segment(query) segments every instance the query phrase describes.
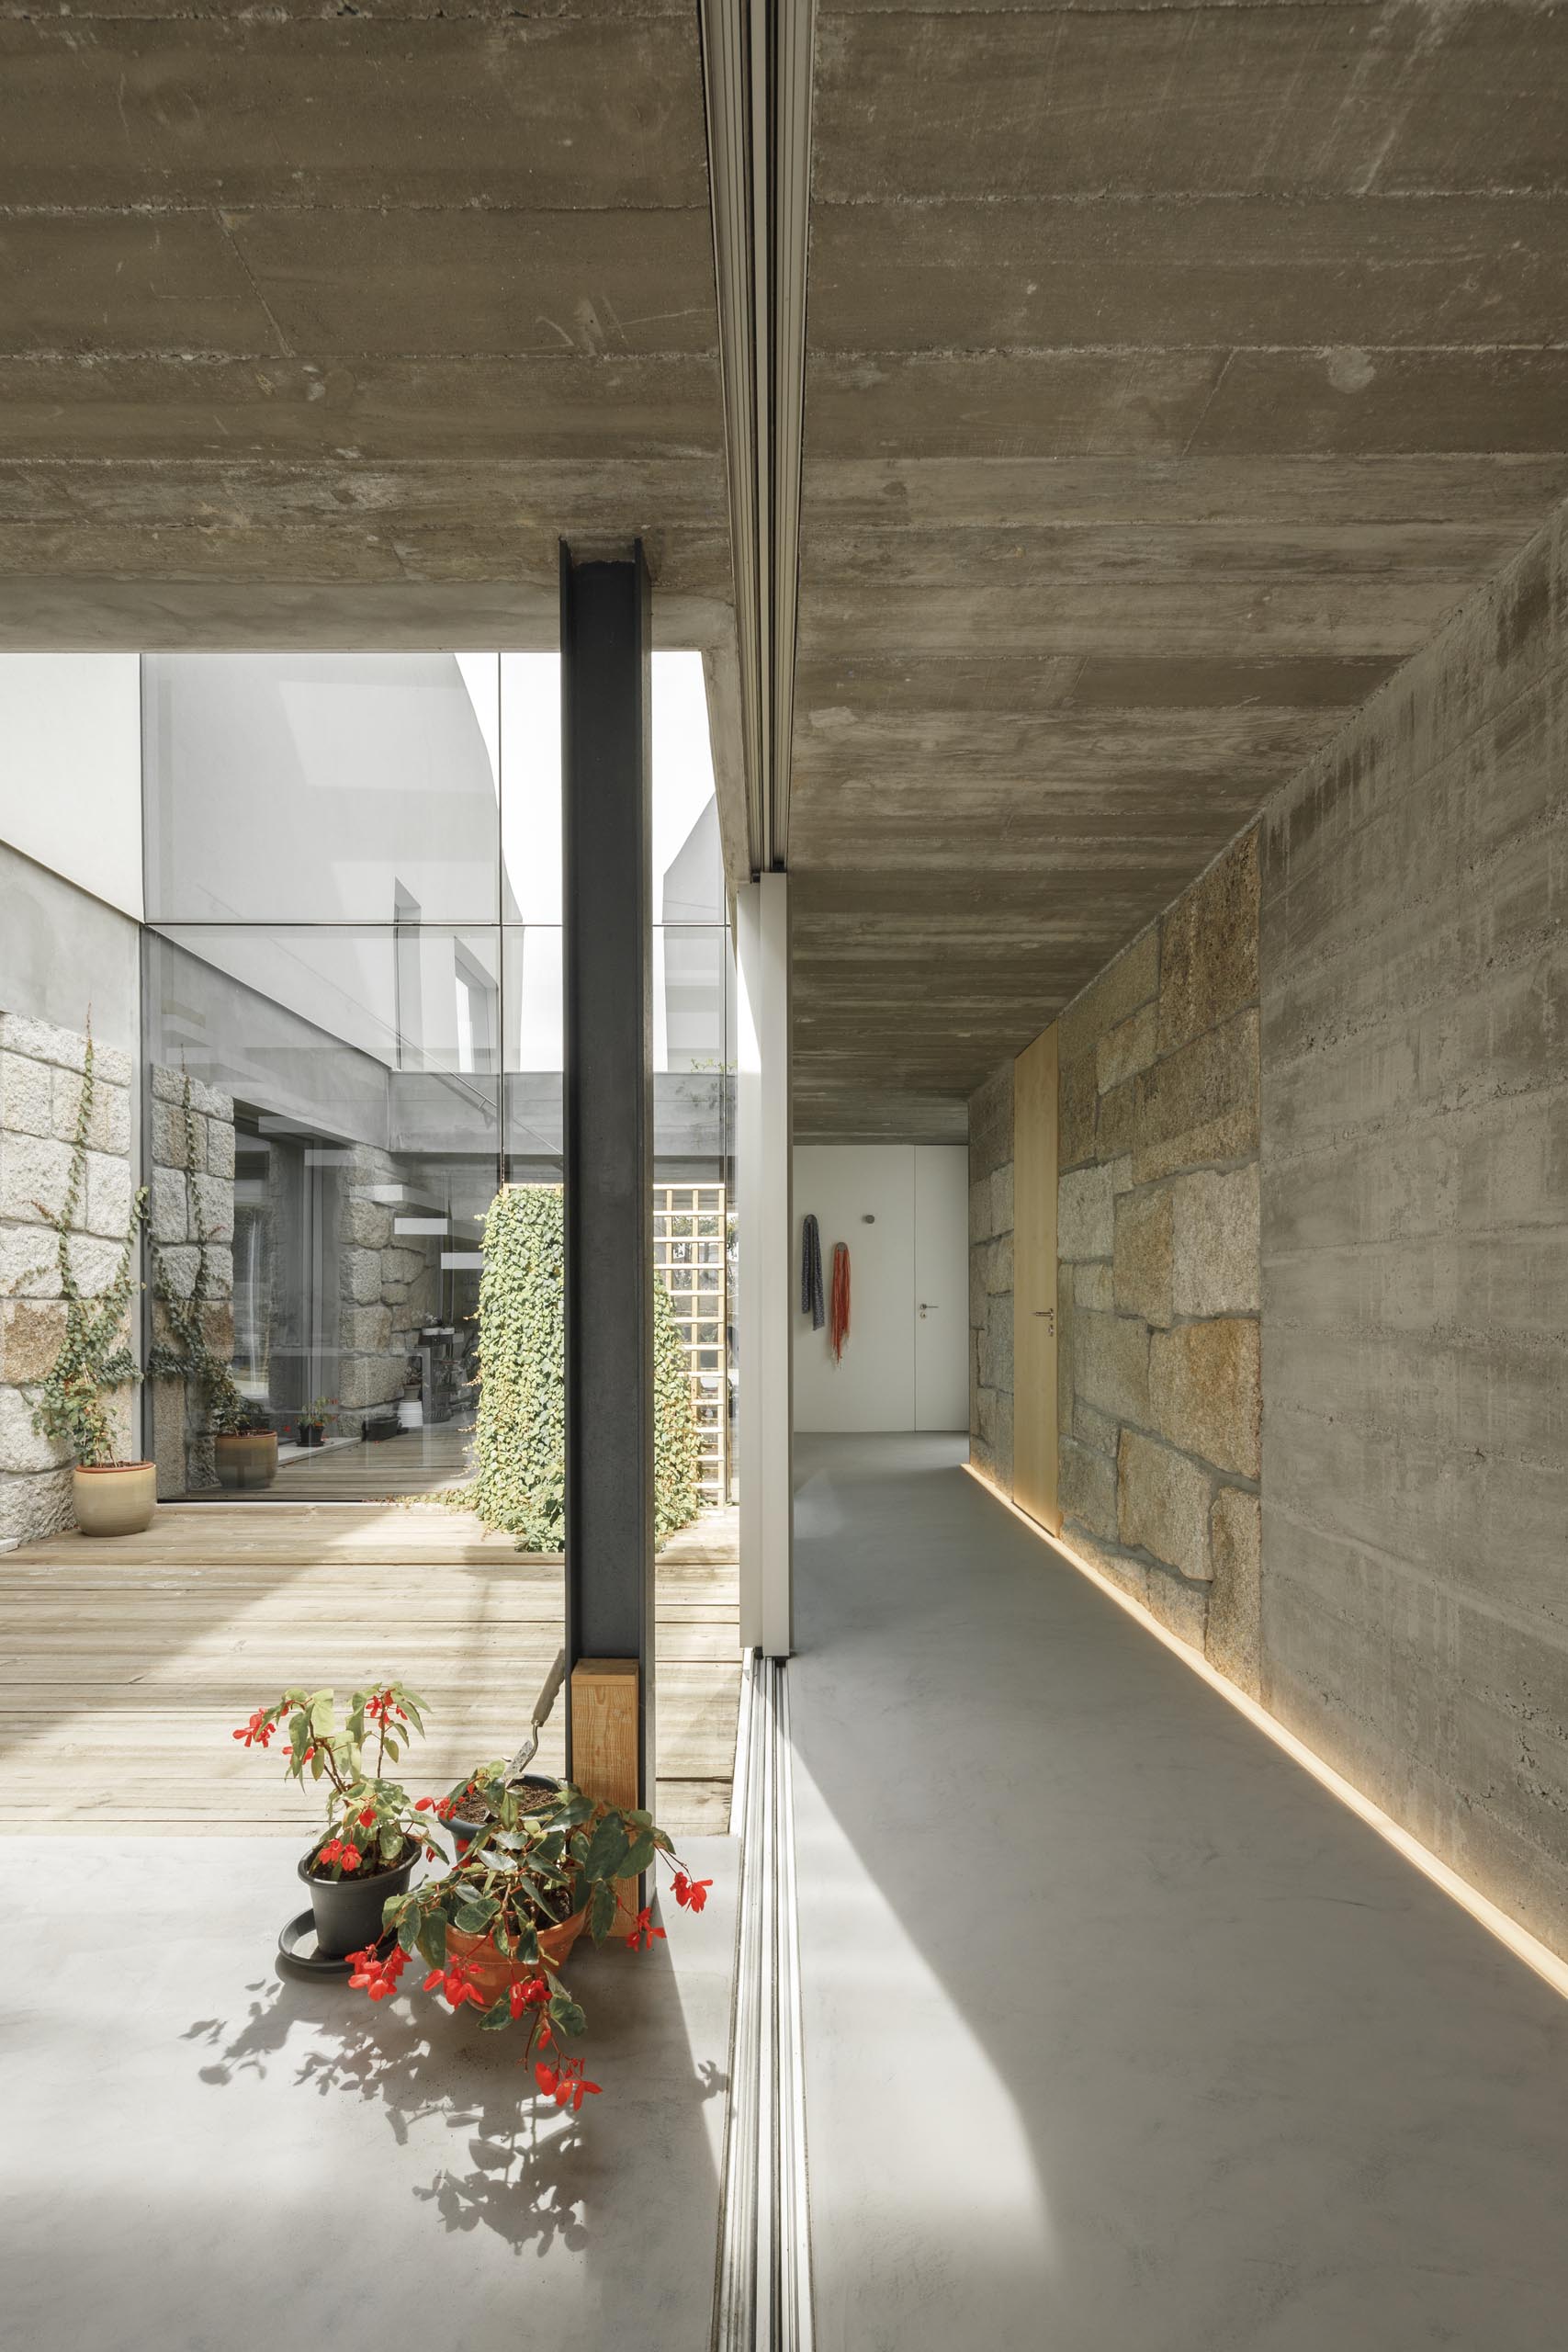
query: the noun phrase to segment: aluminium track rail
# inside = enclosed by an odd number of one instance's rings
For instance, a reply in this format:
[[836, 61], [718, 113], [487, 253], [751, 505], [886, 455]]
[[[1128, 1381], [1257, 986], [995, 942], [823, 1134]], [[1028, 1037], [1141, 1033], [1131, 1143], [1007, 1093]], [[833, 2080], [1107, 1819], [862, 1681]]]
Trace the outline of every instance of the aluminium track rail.
[[713, 2352], [814, 2352], [787, 1673], [785, 1662], [752, 1651], [746, 1662], [732, 1825], [742, 1840], [735, 2001], [716, 2289]]

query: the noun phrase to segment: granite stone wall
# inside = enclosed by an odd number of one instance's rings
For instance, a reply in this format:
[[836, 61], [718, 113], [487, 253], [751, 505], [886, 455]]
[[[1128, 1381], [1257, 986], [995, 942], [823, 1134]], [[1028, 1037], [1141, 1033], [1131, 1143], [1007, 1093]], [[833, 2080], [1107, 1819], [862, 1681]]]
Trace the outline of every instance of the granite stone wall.
[[399, 1160], [386, 1152], [365, 1147], [353, 1150], [342, 1173], [339, 1193], [339, 1247], [340, 1326], [339, 1408], [346, 1419], [402, 1396], [408, 1362], [423, 1327], [433, 1319], [439, 1301], [439, 1237], [397, 1235], [395, 1211], [404, 1189]]
[[[147, 1148], [151, 1233], [164, 1277], [177, 1297], [190, 1297], [199, 1264], [198, 1231], [208, 1237], [208, 1306], [205, 1311], [209, 1344], [225, 1363], [231, 1359], [234, 1337], [232, 1317], [235, 1143], [232, 1097], [193, 1078], [188, 1133], [184, 1106], [185, 1073], [173, 1066], [154, 1065], [151, 1071], [151, 1105]], [[152, 1425], [159, 1496], [169, 1497], [218, 1484], [204, 1408], [181, 1382], [152, 1383]], [[154, 1340], [170, 1339], [164, 1310], [154, 1296], [151, 1323]]]
[[1058, 1256], [1060, 1483], [1064, 1538], [1145, 1602], [1158, 1618], [1251, 1692], [1259, 1689], [1259, 1552], [1261, 1446], [1259, 1220], [1258, 870], [1257, 831], [1245, 835], [1065, 1012], [1060, 1022]]
[[[8, 1012], [0, 1014], [0, 1542], [8, 1545], [45, 1535], [72, 1523], [70, 1464], [60, 1447], [34, 1431], [30, 1410], [62, 1341], [65, 1310], [61, 1299], [53, 1235], [40, 1219], [36, 1203], [62, 1201], [69, 1175], [86, 1046], [83, 1034]], [[131, 1060], [124, 1052], [99, 1044], [95, 1051], [95, 1093], [85, 1187], [70, 1248], [76, 1279], [85, 1294], [102, 1291], [113, 1278], [131, 1204]], [[109, 1409], [118, 1454], [134, 1460], [141, 1453], [135, 1391], [128, 1387], [114, 1397]]]
[[1013, 1487], [1013, 1063], [1010, 1058], [969, 1101], [969, 1284], [971, 1460], [1010, 1497]]

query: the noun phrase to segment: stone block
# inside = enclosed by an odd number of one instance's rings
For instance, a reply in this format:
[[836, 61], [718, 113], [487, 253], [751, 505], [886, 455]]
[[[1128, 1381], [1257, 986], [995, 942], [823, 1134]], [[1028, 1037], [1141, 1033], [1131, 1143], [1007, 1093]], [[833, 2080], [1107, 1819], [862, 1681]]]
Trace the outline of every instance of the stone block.
[[1122, 1544], [1142, 1550], [1190, 1577], [1206, 1580], [1211, 1573], [1209, 1520], [1213, 1483], [1209, 1474], [1187, 1457], [1134, 1431], [1122, 1430], [1118, 1456], [1118, 1531]]
[[1136, 1086], [1134, 1078], [1130, 1078], [1100, 1098], [1096, 1135], [1096, 1155], [1101, 1161], [1130, 1153], [1135, 1141], [1137, 1112]]
[[63, 1447], [37, 1431], [31, 1419], [32, 1400], [24, 1390], [0, 1384], [0, 1473], [27, 1474], [56, 1469], [66, 1458]]
[[1258, 1156], [1259, 1123], [1258, 1024], [1257, 1012], [1249, 1009], [1158, 1062], [1136, 1079], [1139, 1114], [1132, 1158], [1133, 1180], [1142, 1184], [1190, 1168], [1240, 1160]]
[[119, 1238], [111, 1239], [72, 1234], [69, 1244], [72, 1269], [79, 1289], [88, 1295], [99, 1295], [108, 1287], [118, 1271], [121, 1242]]
[[1134, 1189], [1136, 1182], [1131, 1154], [1113, 1159], [1110, 1163], [1110, 1167], [1113, 1197]]
[[233, 1255], [231, 1247], [223, 1243], [209, 1245], [207, 1255], [207, 1277], [209, 1295], [215, 1298], [231, 1296], [233, 1289]]
[[995, 1414], [994, 1470], [998, 1482], [1010, 1496], [1012, 1491], [1014, 1468], [1014, 1397], [1010, 1390], [997, 1392]]
[[[183, 1171], [188, 1170], [192, 1165], [186, 1121], [181, 1105], [154, 1100], [151, 1107], [150, 1134], [151, 1161], [155, 1168]], [[199, 1148], [203, 1123], [194, 1117], [192, 1123]]]
[[152, 1067], [150, 1091], [154, 1102], [165, 1104], [179, 1104], [183, 1099], [184, 1074], [178, 1069], [155, 1063]]
[[1184, 894], [1161, 924], [1157, 1049], [1164, 1055], [1223, 1023], [1258, 996], [1258, 836], [1256, 827]]
[[1068, 1427], [1076, 1442], [1104, 1454], [1114, 1463], [1120, 1438], [1120, 1423], [1077, 1396], [1075, 1400]]
[[358, 1352], [383, 1353], [389, 1351], [392, 1344], [393, 1326], [390, 1309], [386, 1305], [345, 1307], [341, 1316], [341, 1342], [344, 1348]]
[[[380, 1253], [382, 1274], [385, 1281], [412, 1283], [424, 1271], [426, 1261], [423, 1251], [410, 1247], [394, 1245], [383, 1249]], [[828, 1268], [830, 1272], [830, 1252]]]
[[[130, 1146], [130, 1092], [96, 1074], [86, 1138], [90, 1148], [109, 1154], [128, 1157]], [[74, 1072], [57, 1069], [51, 1072], [51, 1115], [52, 1131], [61, 1141], [74, 1142], [84, 1080]]]
[[1152, 1569], [1147, 1579], [1146, 1606], [1158, 1623], [1198, 1652], [1205, 1650], [1209, 1589], [1202, 1582], [1190, 1582], [1181, 1577]]
[[1010, 1161], [994, 1171], [991, 1180], [992, 1201], [991, 1207], [993, 1235], [999, 1236], [1012, 1233], [1014, 1227], [1014, 1164]]
[[1058, 1073], [1058, 1166], [1065, 1169], [1093, 1160], [1097, 1154], [1097, 1115], [1099, 1097], [1094, 1054], [1090, 1052], [1073, 1063], [1062, 1063]]
[[1159, 1019], [1157, 1005], [1150, 1001], [1100, 1038], [1096, 1048], [1096, 1076], [1099, 1093], [1103, 1096], [1150, 1064], [1156, 1057]]
[[1111, 1258], [1114, 1239], [1113, 1182], [1110, 1166], [1083, 1169], [1060, 1177], [1058, 1188], [1057, 1251], [1062, 1261]]
[[158, 1276], [174, 1296], [184, 1298], [191, 1295], [196, 1280], [199, 1253], [197, 1246], [180, 1243], [159, 1247], [156, 1255]]
[[90, 1150], [87, 1154], [85, 1225], [90, 1234], [122, 1238], [130, 1217], [133, 1189], [129, 1161], [121, 1157]]
[[[44, 1299], [59, 1295], [60, 1287], [53, 1235], [35, 1222], [31, 1226], [0, 1225], [0, 1295]], [[0, 1142], [0, 1160], [4, 1155], [4, 1145]]]
[[0, 1128], [11, 1133], [45, 1136], [52, 1135], [52, 1071], [46, 1064], [9, 1052], [0, 1053]]
[[973, 1245], [989, 1239], [992, 1232], [991, 1216], [992, 1193], [989, 1175], [971, 1182], [969, 1189], [969, 1239]]
[[972, 1332], [985, 1324], [987, 1288], [987, 1263], [990, 1248], [988, 1242], [972, 1246], [967, 1254], [968, 1289], [968, 1326]]
[[158, 1244], [175, 1245], [186, 1243], [190, 1235], [188, 1182], [186, 1174], [177, 1169], [154, 1167], [150, 1177], [150, 1217], [152, 1236]]
[[977, 1364], [980, 1381], [984, 1385], [1011, 1392], [1014, 1385], [1013, 1301], [1010, 1293], [988, 1297], [986, 1323], [978, 1337]]
[[1074, 1295], [1075, 1268], [1058, 1262], [1056, 1288], [1057, 1299], [1058, 1428], [1063, 1433], [1072, 1430], [1077, 1375], [1077, 1311]]
[[42, 1540], [73, 1524], [72, 1479], [68, 1466], [26, 1476], [0, 1478], [0, 1544], [17, 1544]]
[[73, 1159], [69, 1148], [54, 1138], [0, 1133], [0, 1215], [20, 1222], [43, 1223], [39, 1203], [56, 1210], [64, 1201]]
[[1168, 1326], [1171, 1321], [1174, 1215], [1171, 1193], [1168, 1188], [1155, 1187], [1125, 1193], [1115, 1201], [1113, 1305], [1122, 1312], [1139, 1315], [1152, 1325]]
[[1205, 1650], [1212, 1665], [1254, 1697], [1261, 1696], [1260, 1555], [1260, 1498], [1237, 1488], [1222, 1487], [1215, 1494], [1211, 1510], [1211, 1554], [1213, 1571]]
[[1074, 1386], [1078, 1396], [1111, 1419], [1146, 1424], [1149, 1411], [1148, 1379], [1149, 1331], [1141, 1319], [1076, 1311], [1073, 1346]]
[[1174, 1212], [1172, 1306], [1177, 1316], [1201, 1317], [1258, 1312], [1261, 1308], [1259, 1167], [1254, 1162], [1228, 1172], [1199, 1171], [1177, 1179], [1171, 1190]]
[[231, 1182], [234, 1176], [236, 1153], [234, 1127], [231, 1122], [214, 1117], [206, 1121], [207, 1169], [212, 1176]]
[[[44, 1063], [81, 1071], [85, 1068], [86, 1041], [84, 1035], [10, 1012], [0, 1014], [0, 1049]], [[130, 1083], [128, 1065], [121, 1082]], [[101, 1047], [96, 1057], [101, 1063], [106, 1057]]]
[[340, 1231], [343, 1238], [359, 1247], [384, 1249], [391, 1242], [393, 1234], [393, 1215], [390, 1208], [358, 1195], [349, 1194], [342, 1202]]
[[346, 1413], [392, 1402], [401, 1395], [406, 1370], [406, 1358], [400, 1354], [346, 1355], [340, 1363], [338, 1392], [340, 1408]]
[[1073, 1269], [1074, 1282], [1073, 1294], [1075, 1305], [1093, 1311], [1113, 1313], [1116, 1305], [1111, 1267], [1102, 1261], [1079, 1261]]
[[985, 1268], [985, 1280], [987, 1292], [993, 1295], [1013, 1292], [1014, 1286], [1014, 1248], [1013, 1238], [1010, 1232], [1000, 1236], [992, 1242], [987, 1253]]
[[1062, 1510], [1100, 1537], [1114, 1542], [1118, 1532], [1116, 1464], [1113, 1461], [1065, 1437], [1059, 1448], [1059, 1499]]
[[1014, 1065], [1010, 1057], [1000, 1064], [969, 1099], [967, 1109], [971, 1177], [976, 1180], [987, 1179], [997, 1167], [1012, 1159]]
[[1151, 925], [1060, 1015], [1059, 1049], [1063, 1062], [1075, 1061], [1096, 1047], [1100, 1038], [1156, 994], [1159, 974], [1159, 941], [1157, 926]]
[[1092, 1531], [1069, 1517], [1064, 1516], [1063, 1539], [1069, 1549], [1114, 1585], [1141, 1601], [1145, 1601], [1151, 1572], [1145, 1562], [1100, 1540]]
[[233, 1185], [226, 1180], [199, 1172], [191, 1178], [192, 1204], [192, 1229], [211, 1242], [231, 1242], [234, 1230]]
[[7, 1299], [0, 1302], [0, 1380], [17, 1385], [42, 1381], [54, 1364], [65, 1335], [66, 1307], [62, 1301]]
[[1149, 1360], [1149, 1422], [1173, 1445], [1246, 1478], [1260, 1476], [1261, 1408], [1258, 1324], [1252, 1319], [1230, 1317], [1180, 1326], [1153, 1334]]
[[379, 1302], [382, 1295], [382, 1253], [378, 1250], [349, 1247], [340, 1253], [340, 1288], [344, 1298], [355, 1304], [367, 1305]]

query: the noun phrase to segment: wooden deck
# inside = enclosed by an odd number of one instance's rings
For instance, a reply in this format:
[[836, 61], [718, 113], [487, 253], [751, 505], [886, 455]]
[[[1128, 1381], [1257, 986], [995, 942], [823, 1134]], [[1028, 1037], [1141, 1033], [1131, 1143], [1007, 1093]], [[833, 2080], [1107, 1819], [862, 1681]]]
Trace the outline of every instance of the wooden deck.
[[[286, 1783], [278, 1759], [232, 1741], [231, 1729], [290, 1682], [349, 1691], [381, 1675], [403, 1679], [429, 1702], [429, 1737], [400, 1768], [411, 1790], [441, 1792], [474, 1763], [511, 1752], [562, 1634], [563, 1575], [559, 1561], [524, 1556], [469, 1515], [424, 1505], [302, 1505], [276, 1502], [164, 1505], [145, 1535], [111, 1542], [64, 1535], [0, 1557], [0, 1826], [15, 1835], [51, 1826], [69, 1833], [276, 1834], [305, 1840], [319, 1816], [320, 1798]], [[657, 1635], [658, 1818], [674, 1833], [727, 1829], [739, 1690], [735, 1514], [712, 1512], [676, 1538], [659, 1560]], [[559, 1704], [539, 1747], [542, 1770], [564, 1769]]]

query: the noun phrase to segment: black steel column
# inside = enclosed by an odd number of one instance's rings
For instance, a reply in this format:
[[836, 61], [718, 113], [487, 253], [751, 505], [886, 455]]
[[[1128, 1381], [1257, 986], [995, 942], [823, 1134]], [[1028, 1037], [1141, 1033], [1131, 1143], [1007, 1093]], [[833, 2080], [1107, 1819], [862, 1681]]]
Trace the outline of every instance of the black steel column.
[[653, 1532], [650, 631], [649, 578], [638, 541], [629, 560], [575, 560], [562, 544], [560, 630], [562, 696], [566, 1452], [565, 1537], [568, 1658], [636, 1659], [638, 1663], [639, 1802], [653, 1802], [654, 1535]]

